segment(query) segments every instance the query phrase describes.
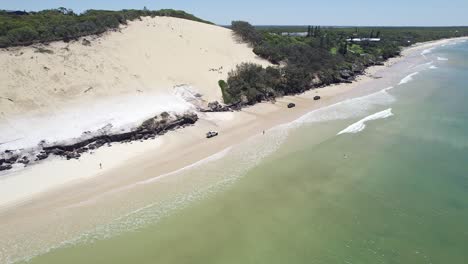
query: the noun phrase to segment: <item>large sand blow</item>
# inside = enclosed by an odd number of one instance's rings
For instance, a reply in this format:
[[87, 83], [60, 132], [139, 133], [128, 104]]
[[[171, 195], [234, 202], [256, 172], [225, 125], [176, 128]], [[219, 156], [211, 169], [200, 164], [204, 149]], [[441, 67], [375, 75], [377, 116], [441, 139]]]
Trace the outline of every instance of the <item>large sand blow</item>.
[[229, 71], [242, 62], [253, 62], [266, 65], [266, 61], [259, 59], [246, 44], [240, 44], [234, 38], [230, 29], [182, 19], [166, 17], [148, 17], [135, 21], [115, 32], [109, 32], [99, 37], [85, 37], [92, 42], [85, 46], [82, 39], [68, 43], [56, 42], [46, 45], [5, 49], [0, 50], [0, 143], [10, 142], [0, 148], [16, 148], [34, 145], [43, 139], [50, 141], [59, 140], [80, 136], [82, 132], [96, 130], [109, 123], [118, 127], [133, 122], [139, 122], [163, 111], [183, 112], [194, 106], [184, 100], [194, 97], [201, 104], [215, 100], [222, 101], [218, 80], [226, 78]]

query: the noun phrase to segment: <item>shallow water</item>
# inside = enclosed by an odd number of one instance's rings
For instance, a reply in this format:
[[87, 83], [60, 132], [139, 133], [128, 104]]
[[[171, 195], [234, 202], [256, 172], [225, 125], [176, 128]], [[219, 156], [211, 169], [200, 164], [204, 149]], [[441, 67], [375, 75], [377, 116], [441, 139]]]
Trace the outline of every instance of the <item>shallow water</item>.
[[[69, 244], [32, 259], [32, 263], [466, 263], [468, 259], [468, 177], [467, 173], [468, 147], [468, 87], [465, 74], [468, 70], [468, 43], [437, 48], [426, 54], [425, 64], [397, 80], [392, 89], [378, 86], [373, 94], [341, 103], [309, 114], [296, 121], [267, 132], [266, 136], [258, 136], [225, 151], [205, 162], [181, 172], [182, 176], [173, 175], [159, 180], [140, 183], [138, 208], [100, 229], [106, 235]], [[180, 196], [174, 195], [169, 203], [155, 202], [157, 195], [151, 186], [158, 184], [179, 190]], [[341, 133], [354, 124], [361, 125], [351, 133]], [[178, 177], [182, 180], [176, 184], [167, 182]]]

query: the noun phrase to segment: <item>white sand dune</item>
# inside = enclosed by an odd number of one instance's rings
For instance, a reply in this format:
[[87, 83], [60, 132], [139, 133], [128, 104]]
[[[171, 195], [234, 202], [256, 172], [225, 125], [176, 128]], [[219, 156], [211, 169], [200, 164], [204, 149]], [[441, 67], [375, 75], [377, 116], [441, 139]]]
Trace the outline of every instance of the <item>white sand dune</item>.
[[[18, 127], [18, 120], [30, 120], [30, 115], [52, 120], [66, 112], [78, 119], [61, 119], [60, 125], [74, 131], [79, 124], [116, 112], [111, 118], [131, 120], [131, 114], [149, 106], [155, 101], [155, 109], [184, 110], [185, 104], [178, 101], [185, 90], [174, 92], [174, 86], [184, 84], [201, 93], [207, 101], [219, 99], [220, 95], [216, 80], [226, 77], [227, 71], [240, 62], [250, 61], [265, 64], [254, 55], [248, 46], [236, 43], [228, 29], [173, 18], [146, 18], [141, 21], [134, 22], [120, 32], [110, 33], [93, 41], [90, 47], [77, 43], [54, 43], [48, 48], [54, 51], [54, 55], [35, 53], [32, 47], [0, 52], [0, 76], [5, 82], [0, 83], [1, 97], [9, 96], [15, 103], [0, 101], [2, 114], [0, 123]], [[4, 212], [0, 221], [5, 230], [30, 230], [34, 234], [43, 233], [43, 224], [50, 225], [49, 217], [54, 217], [51, 211], [88, 200], [138, 182], [144, 182], [190, 166], [236, 144], [279, 125], [288, 123], [316, 110], [353, 98], [367, 94], [377, 87], [383, 88], [398, 81], [402, 73], [408, 74], [408, 65], [419, 65], [422, 50], [448, 43], [450, 39], [435, 42], [420, 44], [404, 50], [402, 57], [391, 59], [383, 66], [370, 67], [355, 83], [329, 86], [318, 90], [311, 90], [301, 95], [279, 98], [275, 104], [265, 102], [234, 113], [201, 113], [199, 122], [193, 126], [170, 133], [154, 140], [101, 148], [94, 153], [87, 153], [79, 160], [50, 159], [0, 178], [0, 213]], [[34, 126], [25, 122], [24, 130], [29, 132], [43, 129], [50, 134], [51, 124], [37, 121]], [[210, 140], [204, 139], [204, 132], [214, 129], [220, 131], [220, 136]], [[17, 218], [25, 219], [32, 215], [40, 215], [44, 221], [28, 221], [20, 226]], [[75, 217], [87, 217], [79, 208]], [[287, 109], [287, 103], [296, 103], [296, 108]], [[319, 102], [312, 99], [317, 95], [323, 97]], [[209, 71], [223, 66], [222, 72]], [[84, 94], [91, 82], [94, 88]], [[6, 132], [0, 127], [0, 136]], [[12, 208], [16, 214], [8, 214]], [[93, 109], [95, 104], [101, 109]], [[46, 64], [49, 70], [43, 71]], [[70, 54], [68, 60], [64, 54]]]
[[259, 59], [246, 44], [237, 43], [232, 35], [232, 31], [225, 28], [182, 19], [166, 17], [147, 17], [130, 23], [119, 31], [107, 33], [99, 37], [86, 37], [91, 41], [91, 45], [84, 45], [82, 39], [70, 43], [56, 42], [43, 46], [15, 48], [0, 51], [0, 143], [11, 142], [0, 146], [0, 150], [6, 148], [27, 147], [36, 144], [43, 139], [50, 141], [65, 139], [78, 136], [84, 131], [95, 130], [109, 123], [119, 127], [133, 122], [137, 122], [164, 111], [184, 112], [194, 106], [186, 101], [195, 98], [200, 104], [221, 99], [221, 93], [217, 83], [221, 79], [226, 79], [228, 72], [241, 62], [251, 62], [267, 65], [266, 61]]
[[[128, 213], [125, 208], [138, 204], [138, 192], [143, 196], [155, 194], [153, 202], [160, 202], [178, 192], [192, 192], [200, 179], [196, 177], [190, 178], [178, 178], [177, 173], [193, 168], [200, 164], [222, 157], [227, 149], [234, 148], [238, 144], [250, 143], [249, 138], [262, 137], [269, 141], [269, 146], [276, 144], [275, 131], [284, 131], [276, 128], [286, 126], [296, 122], [304, 122], [304, 116], [308, 120], [327, 118], [324, 112], [319, 111], [354, 98], [365, 97], [369, 100], [370, 93], [386, 94], [403, 76], [412, 72], [415, 65], [420, 65], [425, 59], [419, 54], [422, 50], [451, 42], [448, 40], [421, 44], [404, 50], [402, 57], [392, 59], [383, 66], [368, 67], [366, 75], [358, 77], [357, 82], [330, 86], [320, 89], [312, 90], [300, 95], [278, 98], [276, 103], [261, 103], [234, 113], [200, 113], [200, 120], [193, 126], [171, 132], [154, 140], [124, 144], [115, 144], [111, 147], [103, 147], [92, 153], [86, 153], [78, 160], [67, 161], [61, 158], [51, 158], [35, 165], [0, 176], [0, 237], [5, 238], [0, 240], [0, 263], [7, 263], [16, 258], [20, 259], [44, 252], [57, 245], [63, 245], [102, 224], [112, 222], [114, 216]], [[85, 98], [90, 102], [104, 102], [103, 110], [116, 100], [130, 113], [139, 109], [139, 99], [128, 99], [137, 96], [119, 86], [123, 95], [114, 99], [104, 100], [112, 95], [97, 93]], [[221, 135], [210, 140], [204, 139], [204, 132], [216, 129]], [[173, 106], [168, 98], [156, 95], [165, 89], [155, 90], [154, 100], [161, 100]], [[22, 110], [49, 109], [45, 100], [46, 105], [26, 108]], [[296, 108], [288, 109], [286, 105], [292, 102], [296, 104]], [[72, 126], [74, 121], [64, 121], [64, 126]], [[184, 71], [202, 72], [195, 67]], [[319, 94], [322, 98], [319, 102], [312, 99]], [[242, 49], [252, 56], [248, 48], [241, 45]], [[64, 97], [63, 101], [73, 101], [73, 97]], [[367, 109], [360, 99], [358, 102], [363, 109]], [[88, 117], [96, 111], [90, 107]], [[258, 149], [253, 145], [253, 153], [257, 154]], [[49, 127], [47, 123], [36, 127]], [[60, 98], [54, 98], [55, 102], [60, 103]], [[9, 111], [9, 117], [13, 118], [13, 112]], [[124, 100], [130, 100], [134, 104], [129, 104]], [[9, 110], [2, 104], [2, 109]], [[83, 82], [77, 78], [76, 83]], [[72, 112], [73, 108], [66, 108]]]

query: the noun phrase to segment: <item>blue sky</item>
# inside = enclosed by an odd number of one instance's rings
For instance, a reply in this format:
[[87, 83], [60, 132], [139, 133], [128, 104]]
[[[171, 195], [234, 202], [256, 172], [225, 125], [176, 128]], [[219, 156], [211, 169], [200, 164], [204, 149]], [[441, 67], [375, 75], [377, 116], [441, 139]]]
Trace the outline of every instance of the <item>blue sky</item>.
[[70, 0], [0, 0], [0, 9], [38, 10], [63, 6], [79, 12], [88, 9], [108, 9], [115, 10], [127, 8], [141, 9], [145, 6], [151, 9], [171, 8], [181, 9], [218, 24], [228, 24], [233, 20], [245, 20], [258, 25], [348, 25], [363, 26], [367, 25], [376, 26], [429, 26], [468, 25], [468, 0], [353, 0], [324, 0], [320, 1], [302, 0], [283, 0], [279, 1], [267, 0], [234, 0], [228, 1], [214, 0]]

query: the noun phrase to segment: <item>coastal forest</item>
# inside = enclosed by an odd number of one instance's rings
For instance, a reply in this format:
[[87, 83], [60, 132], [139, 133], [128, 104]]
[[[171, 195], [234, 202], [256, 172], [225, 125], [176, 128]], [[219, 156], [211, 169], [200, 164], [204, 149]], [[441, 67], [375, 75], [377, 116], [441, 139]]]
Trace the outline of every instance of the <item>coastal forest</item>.
[[62, 8], [46, 10], [36, 12], [10, 11], [0, 10], [0, 48], [30, 45], [36, 43], [46, 43], [59, 40], [68, 41], [76, 39], [83, 36], [100, 34], [110, 30], [114, 30], [118, 29], [120, 25], [124, 25], [128, 22], [146, 16], [165, 16], [181, 18], [210, 24], [212, 23], [196, 17], [183, 11], [167, 9], [152, 11], [145, 8], [142, 10], [125, 10], [117, 11], [95, 10], [88, 10], [80, 14], [76, 14], [72, 9]]
[[[255, 64], [242, 64], [229, 73], [227, 80], [218, 80], [225, 104], [241, 106], [253, 104], [285, 95], [301, 93], [307, 90], [335, 83], [352, 82], [356, 76], [363, 74], [366, 68], [373, 65], [381, 65], [388, 59], [400, 55], [401, 48], [420, 42], [464, 36], [468, 36], [468, 27], [334, 27], [312, 26], [254, 26], [244, 21], [233, 21], [230, 27], [238, 41], [248, 43], [252, 47], [255, 54], [271, 62], [274, 65], [266, 68]], [[88, 10], [80, 14], [64, 7], [34, 12], [0, 10], [0, 48], [4, 48], [56, 41], [72, 41], [84, 36], [101, 34], [111, 30], [118, 30], [121, 25], [126, 25], [128, 21], [139, 19], [146, 16], [165, 16], [174, 17], [212, 24], [191, 14], [178, 10], [166, 9], [153, 11], [149, 9], [112, 11], [102, 10]]]
[[225, 103], [234, 104], [248, 105], [267, 100], [272, 100], [276, 97], [285, 95], [301, 93], [312, 88], [320, 87], [335, 83], [352, 82], [356, 76], [363, 74], [366, 68], [373, 65], [381, 65], [388, 59], [400, 55], [401, 48], [420, 42], [464, 36], [468, 36], [468, 27], [437, 27], [433, 28], [417, 27], [395, 27], [373, 28], [303, 26], [299, 27], [283, 26], [262, 26], [256, 27], [244, 21], [233, 21], [231, 27], [239, 41], [249, 43], [257, 55], [271, 62], [274, 66], [265, 68], [259, 65], [251, 64], [238, 65], [236, 70], [230, 72], [227, 81], [219, 81]]

